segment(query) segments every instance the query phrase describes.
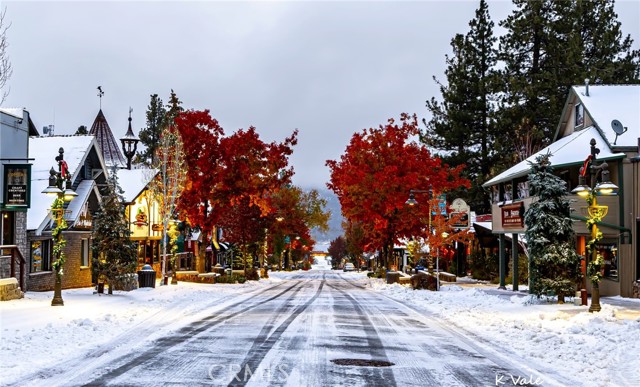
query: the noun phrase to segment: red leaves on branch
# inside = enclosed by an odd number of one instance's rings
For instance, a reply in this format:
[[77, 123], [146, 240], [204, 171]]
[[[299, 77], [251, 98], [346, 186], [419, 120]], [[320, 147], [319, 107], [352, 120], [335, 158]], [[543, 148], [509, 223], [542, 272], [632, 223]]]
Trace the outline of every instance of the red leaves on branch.
[[180, 199], [179, 208], [182, 213], [186, 214], [191, 225], [198, 225], [207, 231], [211, 231], [218, 221], [220, 213], [211, 209], [211, 196], [214, 191], [221, 172], [217, 167], [221, 160], [220, 139], [225, 133], [217, 121], [212, 118], [207, 110], [203, 111], [188, 110], [180, 113], [175, 120], [175, 124], [182, 138], [187, 170], [187, 182]]
[[462, 186], [470, 187], [469, 181], [459, 176], [463, 166], [452, 168], [442, 163], [440, 158], [432, 156], [427, 147], [411, 140], [420, 133], [415, 115], [402, 114], [399, 123], [392, 119], [385, 125], [355, 133], [339, 161], [328, 160], [326, 164], [331, 170], [331, 180], [328, 187], [334, 191], [339, 198], [343, 214], [349, 221], [361, 223], [365, 233], [365, 242], [369, 251], [382, 250], [387, 255], [399, 238], [419, 234], [428, 221], [428, 206], [421, 206], [415, 210], [410, 210], [405, 204], [411, 189], [434, 190], [438, 192], [445, 192], [450, 189]]
[[182, 137], [187, 168], [187, 183], [180, 199], [179, 208], [182, 213], [187, 215], [190, 225], [199, 226], [207, 233], [213, 230], [213, 227], [222, 225], [226, 230], [225, 234], [241, 243], [255, 240], [259, 235], [255, 233], [249, 234], [249, 230], [261, 227], [258, 220], [272, 212], [269, 195], [283, 185], [289, 183], [294, 170], [288, 166], [288, 158], [293, 152], [292, 148], [297, 142], [297, 130], [281, 143], [264, 143], [253, 126], [246, 130], [241, 129], [229, 136], [224, 136], [224, 132], [218, 121], [211, 117], [208, 110], [200, 111], [189, 110], [181, 112], [174, 121]]

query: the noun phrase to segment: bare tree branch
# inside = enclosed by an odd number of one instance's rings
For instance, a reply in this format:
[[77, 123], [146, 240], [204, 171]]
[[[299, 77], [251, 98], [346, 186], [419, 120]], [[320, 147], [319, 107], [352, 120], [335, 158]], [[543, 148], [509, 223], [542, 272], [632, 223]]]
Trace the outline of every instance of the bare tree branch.
[[9, 93], [9, 89], [6, 85], [12, 74], [12, 67], [8, 55], [8, 42], [6, 37], [6, 33], [10, 26], [10, 23], [5, 22], [6, 6], [0, 13], [0, 91], [0, 105], [2, 105]]

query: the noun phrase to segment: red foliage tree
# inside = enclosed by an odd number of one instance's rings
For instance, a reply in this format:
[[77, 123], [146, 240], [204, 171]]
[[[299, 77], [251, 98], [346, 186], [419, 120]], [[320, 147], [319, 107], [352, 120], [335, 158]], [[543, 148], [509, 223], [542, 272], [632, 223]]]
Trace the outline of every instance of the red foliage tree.
[[339, 161], [328, 160], [327, 165], [331, 170], [331, 181], [326, 185], [338, 195], [343, 215], [348, 221], [360, 223], [364, 230], [364, 237], [367, 251], [381, 251], [381, 265], [386, 266], [394, 245], [400, 237], [406, 237], [420, 234], [428, 220], [429, 210], [428, 205], [411, 211], [405, 204], [411, 189], [427, 189], [431, 187], [441, 192], [462, 186], [470, 187], [469, 181], [459, 176], [464, 166], [451, 168], [432, 155], [426, 147], [410, 139], [420, 135], [416, 115], [402, 114], [398, 124], [392, 119], [385, 125], [355, 133]]
[[179, 211], [186, 216], [191, 225], [200, 227], [204, 235], [211, 234], [219, 219], [221, 213], [213, 208], [211, 198], [221, 177], [225, 173], [222, 169], [215, 167], [219, 164], [221, 156], [220, 140], [224, 132], [218, 121], [212, 118], [207, 110], [201, 111], [190, 110], [181, 112], [175, 119], [175, 124], [182, 138], [186, 167], [187, 181], [181, 195], [178, 205]]
[[[239, 130], [229, 137], [222, 138], [220, 142], [221, 156], [217, 168], [222, 171], [216, 184], [210, 200], [215, 211], [220, 213], [219, 224], [225, 229], [229, 239], [236, 241], [240, 244], [242, 254], [246, 259], [252, 253], [250, 244], [264, 241], [263, 230], [268, 227], [267, 221], [274, 211], [272, 200], [273, 194], [290, 182], [294, 169], [288, 166], [288, 158], [292, 153], [297, 140], [297, 130], [281, 143], [264, 143], [253, 126], [246, 130]], [[251, 269], [245, 265], [245, 271]]]

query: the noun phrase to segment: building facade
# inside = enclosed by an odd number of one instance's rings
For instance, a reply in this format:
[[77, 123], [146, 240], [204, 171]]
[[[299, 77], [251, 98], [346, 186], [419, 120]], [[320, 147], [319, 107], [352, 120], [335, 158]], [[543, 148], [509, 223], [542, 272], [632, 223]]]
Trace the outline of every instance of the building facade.
[[[493, 190], [492, 219], [492, 232], [501, 236], [504, 245], [504, 234], [513, 233], [512, 243], [516, 243], [524, 231], [524, 215], [533, 198], [529, 196], [527, 178], [531, 164], [538, 155], [551, 153], [550, 161], [555, 173], [567, 182], [567, 195], [571, 199], [572, 213], [577, 240], [576, 250], [585, 258], [585, 266], [589, 259], [586, 253], [586, 243], [591, 237], [585, 222], [589, 219], [588, 206], [584, 198], [571, 193], [580, 183], [581, 168], [589, 164], [599, 165], [603, 162], [607, 162], [610, 179], [619, 189], [616, 196], [597, 196], [598, 205], [607, 206], [607, 215], [596, 225], [603, 235], [597, 246], [598, 254], [602, 255], [605, 262], [599, 287], [602, 295], [632, 297], [640, 275], [640, 258], [638, 236], [638, 224], [640, 220], [640, 192], [638, 170], [638, 158], [640, 143], [640, 116], [637, 111], [640, 101], [640, 85], [586, 85], [572, 87], [563, 110], [554, 139], [551, 145], [494, 177], [483, 185]], [[583, 176], [588, 180], [593, 178], [586, 170]], [[603, 176], [600, 172], [595, 176], [599, 182]], [[598, 151], [592, 156], [592, 143]], [[586, 282], [586, 287], [590, 292], [590, 283]]]

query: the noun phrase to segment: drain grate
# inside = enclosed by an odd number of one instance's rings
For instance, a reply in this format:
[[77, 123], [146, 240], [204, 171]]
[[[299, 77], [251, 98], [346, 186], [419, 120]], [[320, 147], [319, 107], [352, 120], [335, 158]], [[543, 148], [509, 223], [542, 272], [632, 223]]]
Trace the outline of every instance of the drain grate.
[[338, 365], [347, 366], [370, 367], [387, 367], [395, 365], [395, 364], [387, 361], [377, 360], [355, 359], [332, 359], [331, 362]]

